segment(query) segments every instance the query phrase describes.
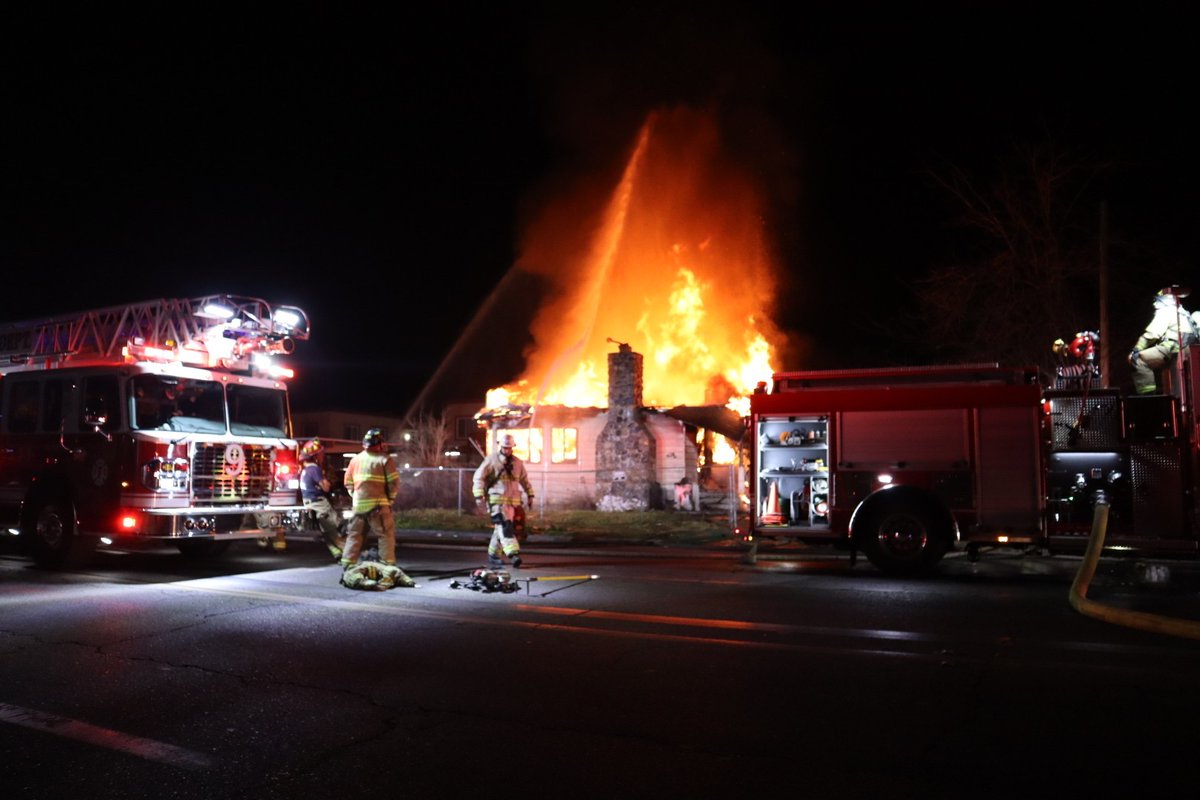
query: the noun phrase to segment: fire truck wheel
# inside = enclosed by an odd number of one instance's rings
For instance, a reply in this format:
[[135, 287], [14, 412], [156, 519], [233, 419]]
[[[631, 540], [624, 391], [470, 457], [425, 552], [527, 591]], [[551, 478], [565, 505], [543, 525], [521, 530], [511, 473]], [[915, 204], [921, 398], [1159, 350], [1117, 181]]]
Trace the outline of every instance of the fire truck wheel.
[[949, 534], [938, 521], [938, 515], [923, 503], [896, 503], [877, 507], [863, 523], [862, 533], [856, 532], [856, 538], [870, 561], [882, 571], [896, 575], [919, 575], [929, 573], [941, 559], [950, 545]]
[[221, 555], [228, 549], [231, 543], [230, 541], [217, 541], [209, 539], [202, 539], [198, 540], [186, 540], [176, 542], [176, 547], [184, 558], [213, 558]]
[[60, 568], [77, 566], [86, 561], [96, 547], [96, 539], [78, 534], [70, 504], [64, 500], [43, 500], [36, 503], [31, 518], [31, 544], [33, 560], [40, 566], [47, 568]]

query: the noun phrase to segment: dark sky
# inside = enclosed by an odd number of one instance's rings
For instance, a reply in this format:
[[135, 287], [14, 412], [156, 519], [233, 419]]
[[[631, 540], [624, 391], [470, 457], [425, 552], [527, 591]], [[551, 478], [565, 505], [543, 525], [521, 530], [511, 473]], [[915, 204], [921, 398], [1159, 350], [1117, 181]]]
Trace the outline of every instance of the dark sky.
[[[784, 268], [808, 296], [781, 302], [778, 323], [869, 367], [872, 336], [844, 310], [867, 303], [872, 317], [902, 312], [895, 302], [916, 275], [952, 256], [947, 221], [955, 209], [921, 174], [944, 160], [984, 170], [1016, 142], [1043, 138], [1121, 166], [1105, 190], [1114, 223], [1144, 241], [1155, 262], [1114, 266], [1138, 273], [1132, 284], [1149, 297], [1166, 276], [1187, 284], [1196, 252], [1195, 55], [1184, 5], [1140, 6], [1136, 17], [1084, 5], [1047, 11], [1042, 3], [959, 3], [943, 9], [892, 4], [696, 3], [581, 3], [450, 5], [440, 12], [182, 3], [142, 12], [6, 12], [3, 26], [4, 147], [1, 321], [156, 298], [230, 293], [301, 305], [312, 317], [313, 339], [297, 349], [293, 404], [302, 410], [336, 405], [401, 414], [419, 396], [463, 331], [518, 257], [521, 227], [562, 183], [583, 174], [612, 175], [649, 110], [683, 103], [718, 112], [739, 158], [759, 176], [772, 202], [771, 230]], [[488, 335], [494, 355], [456, 364], [438, 399], [471, 399], [516, 375], [522, 335], [506, 327]]]

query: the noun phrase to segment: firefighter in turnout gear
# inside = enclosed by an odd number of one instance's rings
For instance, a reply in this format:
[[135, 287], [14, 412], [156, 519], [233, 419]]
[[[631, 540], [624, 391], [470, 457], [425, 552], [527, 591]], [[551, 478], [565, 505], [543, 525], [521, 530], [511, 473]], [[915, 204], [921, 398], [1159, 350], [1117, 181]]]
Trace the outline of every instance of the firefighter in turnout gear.
[[517, 510], [522, 507], [522, 490], [528, 503], [532, 503], [534, 495], [524, 464], [513, 452], [515, 441], [513, 436], [506, 434], [498, 440], [498, 448], [480, 464], [473, 476], [473, 493], [479, 507], [489, 515], [494, 524], [494, 530], [488, 546], [489, 566], [496, 568], [503, 565], [501, 554], [511, 559], [512, 567], [517, 568], [521, 566], [520, 545], [516, 530]]
[[340, 562], [344, 568], [356, 564], [362, 551], [368, 529], [377, 535], [380, 557], [385, 565], [395, 565], [395, 526], [392, 505], [399, 483], [399, 474], [386, 452], [383, 434], [378, 428], [371, 428], [363, 438], [363, 450], [350, 461], [345, 474], [345, 485], [352, 495], [354, 516], [350, 524]]
[[1181, 348], [1197, 342], [1197, 333], [1190, 314], [1181, 306], [1180, 299], [1187, 296], [1187, 291], [1175, 286], [1162, 289], [1154, 298], [1155, 314], [1145, 330], [1138, 339], [1129, 357], [1133, 372], [1133, 384], [1137, 394], [1149, 394], [1161, 389], [1161, 376], [1164, 369], [1172, 365], [1178, 359]]
[[321, 464], [324, 453], [324, 448], [320, 440], [315, 438], [302, 446], [300, 450], [301, 471], [300, 475], [301, 495], [305, 507], [314, 517], [320, 528], [323, 540], [335, 560], [340, 559], [346, 542], [339, 529], [335, 511], [329, 499], [330, 483], [324, 476]]

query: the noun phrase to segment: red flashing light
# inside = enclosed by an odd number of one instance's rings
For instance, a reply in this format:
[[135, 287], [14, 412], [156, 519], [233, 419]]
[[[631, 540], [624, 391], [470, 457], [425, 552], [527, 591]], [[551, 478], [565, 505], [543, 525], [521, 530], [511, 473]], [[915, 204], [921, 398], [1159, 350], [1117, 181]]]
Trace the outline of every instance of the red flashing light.
[[118, 524], [120, 529], [128, 531], [135, 530], [139, 525], [139, 519], [137, 515], [133, 514], [124, 514], [120, 516]]
[[275, 454], [275, 460], [273, 473], [274, 477], [274, 489], [279, 490], [299, 489], [298, 470], [296, 451], [288, 449], [278, 449]]

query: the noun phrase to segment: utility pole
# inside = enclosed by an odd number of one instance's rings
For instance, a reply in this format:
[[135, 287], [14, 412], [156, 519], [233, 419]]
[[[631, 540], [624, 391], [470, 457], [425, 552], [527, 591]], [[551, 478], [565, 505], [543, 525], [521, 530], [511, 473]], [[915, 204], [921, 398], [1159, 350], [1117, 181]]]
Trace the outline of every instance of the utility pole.
[[1099, 268], [1099, 322], [1101, 384], [1102, 388], [1110, 388], [1110, 344], [1108, 326], [1108, 269], [1107, 246], [1107, 202], [1102, 200], [1100, 204]]

